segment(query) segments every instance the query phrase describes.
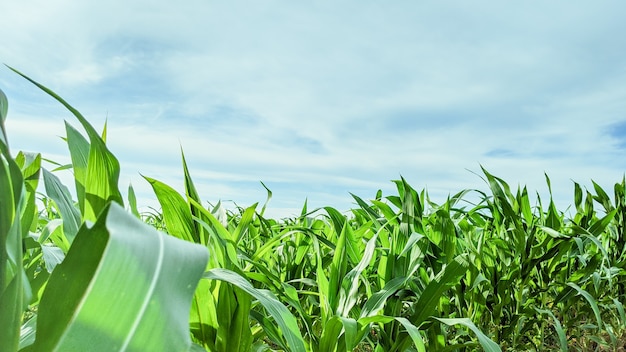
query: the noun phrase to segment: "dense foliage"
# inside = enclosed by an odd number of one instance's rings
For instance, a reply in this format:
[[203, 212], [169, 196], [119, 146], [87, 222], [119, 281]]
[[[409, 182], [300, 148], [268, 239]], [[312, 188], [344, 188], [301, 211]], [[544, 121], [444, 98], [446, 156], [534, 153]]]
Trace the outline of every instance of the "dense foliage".
[[[201, 202], [183, 157], [184, 195], [158, 180], [146, 177], [161, 205], [160, 211], [139, 213], [132, 186], [124, 196], [118, 187], [119, 164], [101, 136], [79, 112], [46, 88], [30, 80], [68, 108], [83, 126], [86, 137], [66, 122], [71, 165], [56, 165], [54, 171], [43, 168], [41, 154], [10, 153], [4, 124], [7, 114], [7, 99], [0, 91], [0, 351], [149, 351], [361, 351], [427, 351], [617, 350], [626, 321], [623, 304], [626, 291], [625, 266], [626, 181], [615, 184], [612, 198], [597, 184], [589, 191], [574, 183], [573, 216], [567, 217], [552, 201], [530, 196], [525, 186], [512, 191], [505, 181], [482, 170], [489, 192], [465, 189], [440, 204], [432, 202], [425, 190], [417, 191], [403, 179], [395, 181], [397, 194], [383, 195], [380, 191], [369, 201], [354, 195], [355, 208], [344, 214], [331, 207], [308, 209], [306, 202], [299, 217], [277, 220], [263, 216], [267, 204], [229, 210]], [[54, 173], [73, 171], [76, 200]]]

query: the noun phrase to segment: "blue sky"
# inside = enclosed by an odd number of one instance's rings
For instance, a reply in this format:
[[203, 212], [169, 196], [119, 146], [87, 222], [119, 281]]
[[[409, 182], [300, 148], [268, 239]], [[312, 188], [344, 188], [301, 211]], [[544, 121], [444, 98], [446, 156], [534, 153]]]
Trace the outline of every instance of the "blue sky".
[[[140, 194], [140, 204], [155, 204], [149, 187], [138, 172], [161, 180], [180, 190], [183, 186], [180, 153], [181, 144], [201, 195], [206, 201], [233, 200], [242, 206], [265, 200], [261, 180], [275, 193], [268, 214], [282, 217], [298, 212], [307, 197], [311, 207], [330, 205], [346, 211], [353, 204], [350, 192], [368, 199], [379, 189], [393, 193], [392, 180], [402, 175], [417, 189], [427, 188], [433, 200], [440, 203], [449, 194], [468, 188], [487, 189], [482, 179], [471, 172], [480, 172], [480, 164], [512, 185], [527, 185], [532, 192], [547, 193], [544, 172], [551, 178], [555, 198], [563, 208], [573, 201], [573, 180], [589, 187], [591, 178], [610, 191], [626, 170], [626, 38], [625, 3], [618, 1], [569, 1], [498, 3], [488, 1], [302, 2], [272, 1], [111, 1], [94, 3], [66, 0], [7, 0], [2, 2], [0, 61], [17, 68], [57, 92], [99, 127], [108, 119], [108, 144], [122, 164], [121, 189], [131, 181]], [[77, 126], [69, 112], [5, 67], [0, 68], [0, 87], [11, 100], [7, 127], [12, 150], [38, 151], [53, 160], [66, 161], [63, 119]]]

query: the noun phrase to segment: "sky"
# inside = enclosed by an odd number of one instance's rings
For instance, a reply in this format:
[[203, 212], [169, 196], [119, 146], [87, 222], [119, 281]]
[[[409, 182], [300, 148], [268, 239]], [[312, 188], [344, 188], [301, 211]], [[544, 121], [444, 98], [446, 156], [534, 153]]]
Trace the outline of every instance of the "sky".
[[[0, 6], [0, 62], [12, 66], [55, 91], [85, 115], [99, 131], [107, 121], [107, 144], [121, 162], [120, 188], [125, 190], [131, 182], [142, 206], [156, 206], [155, 196], [141, 175], [156, 178], [182, 191], [181, 147], [202, 200], [246, 207], [267, 198], [261, 182], [273, 191], [266, 215], [280, 217], [298, 214], [306, 198], [309, 208], [332, 206], [343, 211], [355, 206], [350, 193], [372, 200], [379, 188], [388, 196], [396, 191], [391, 181], [403, 177], [417, 190], [426, 188], [433, 202], [442, 203], [448, 195], [467, 189], [488, 190], [480, 175], [481, 165], [516, 188], [526, 185], [531, 193], [547, 194], [544, 172], [551, 178], [553, 196], [562, 209], [573, 203], [573, 182], [591, 189], [592, 178], [611, 194], [614, 183], [621, 181], [626, 170], [626, 34], [626, 1], [528, 1], [520, 2], [466, 1], [212, 1], [113, 0], [96, 2], [71, 0], [3, 0]], [[39, 152], [46, 158], [68, 163], [63, 120], [79, 128], [76, 118], [47, 95], [5, 67], [0, 67], [0, 87], [9, 98], [8, 133], [11, 149]], [[71, 173], [60, 176], [71, 186]]]

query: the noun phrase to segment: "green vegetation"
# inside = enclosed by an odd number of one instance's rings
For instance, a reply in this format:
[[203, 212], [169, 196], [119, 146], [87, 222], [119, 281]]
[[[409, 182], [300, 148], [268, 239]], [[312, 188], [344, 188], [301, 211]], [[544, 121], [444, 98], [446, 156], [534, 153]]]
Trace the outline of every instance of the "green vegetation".
[[[183, 155], [184, 195], [154, 178], [146, 177], [161, 205], [161, 212], [139, 214], [132, 186], [124, 197], [118, 186], [120, 165], [99, 134], [79, 112], [46, 88], [30, 80], [69, 109], [79, 121], [87, 137], [66, 122], [71, 164], [45, 170], [40, 154], [10, 153], [4, 124], [7, 114], [7, 98], [0, 94], [0, 351], [315, 351], [520, 351], [619, 350], [626, 322], [623, 304], [626, 291], [625, 269], [626, 181], [615, 184], [613, 199], [597, 184], [589, 191], [574, 183], [573, 218], [558, 210], [552, 199], [532, 201], [525, 186], [514, 191], [501, 179], [483, 170], [489, 192], [463, 190], [440, 204], [432, 202], [425, 190], [417, 191], [403, 179], [395, 181], [397, 193], [366, 200], [354, 195], [356, 207], [346, 214], [330, 207], [309, 210], [305, 202], [300, 217], [278, 220], [264, 217], [265, 205], [225, 211], [222, 205], [204, 205], [194, 186]], [[67, 168], [73, 172], [76, 200], [54, 174]], [[468, 202], [468, 193], [478, 202]]]

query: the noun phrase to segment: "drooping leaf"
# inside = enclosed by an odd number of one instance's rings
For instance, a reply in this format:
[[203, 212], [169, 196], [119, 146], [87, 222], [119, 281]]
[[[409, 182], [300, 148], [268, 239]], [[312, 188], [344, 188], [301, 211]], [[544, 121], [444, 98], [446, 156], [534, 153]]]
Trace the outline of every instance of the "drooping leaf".
[[598, 329], [602, 329], [603, 324], [602, 323], [601, 314], [596, 299], [588, 292], [576, 284], [571, 282], [567, 283], [567, 285], [573, 288], [580, 295], [584, 297], [591, 307], [596, 319]]
[[99, 213], [107, 206], [109, 202], [113, 201], [123, 205], [123, 200], [118, 187], [120, 168], [117, 158], [110, 152], [101, 136], [93, 127], [82, 114], [50, 89], [37, 82], [10, 66], [9, 68], [38, 87], [66, 107], [79, 121], [87, 133], [90, 144], [86, 175], [85, 180], [84, 208], [82, 214], [84, 220], [94, 221]]
[[501, 352], [501, 348], [494, 341], [490, 339], [470, 320], [466, 318], [435, 318], [445, 324], [450, 326], [457, 325], [462, 325], [468, 328], [473, 331], [476, 335], [482, 347], [485, 352]]
[[63, 222], [63, 232], [70, 245], [77, 234], [81, 221], [81, 217], [78, 209], [74, 205], [69, 191], [66, 186], [62, 184], [60, 180], [56, 176], [45, 169], [43, 169], [43, 177], [46, 194], [54, 201], [58, 208]]
[[51, 351], [106, 351], [117, 350], [140, 351], [185, 351], [191, 347], [188, 322], [191, 298], [208, 260], [206, 248], [160, 233], [144, 224], [115, 203], [111, 203], [102, 213], [92, 228], [82, 226], [65, 259], [53, 272], [40, 303], [37, 325], [37, 334], [33, 349]]
[[561, 323], [557, 317], [549, 310], [545, 309], [541, 309], [535, 308], [536, 311], [541, 314], [545, 314], [549, 316], [554, 322], [554, 327], [558, 337], [559, 341], [559, 345], [561, 352], [568, 352], [567, 338], [566, 333], [563, 328]]
[[396, 317], [395, 319], [402, 324], [411, 338], [418, 352], [424, 352], [426, 351], [424, 343], [419, 331], [417, 327], [411, 323], [408, 319], [400, 317]]
[[285, 306], [280, 303], [269, 291], [261, 290], [255, 288], [245, 279], [233, 271], [217, 268], [208, 271], [204, 275], [205, 278], [224, 281], [234, 285], [243, 290], [257, 299], [276, 321], [280, 328], [291, 350], [295, 352], [306, 352], [305, 344], [296, 321], [294, 317]]

